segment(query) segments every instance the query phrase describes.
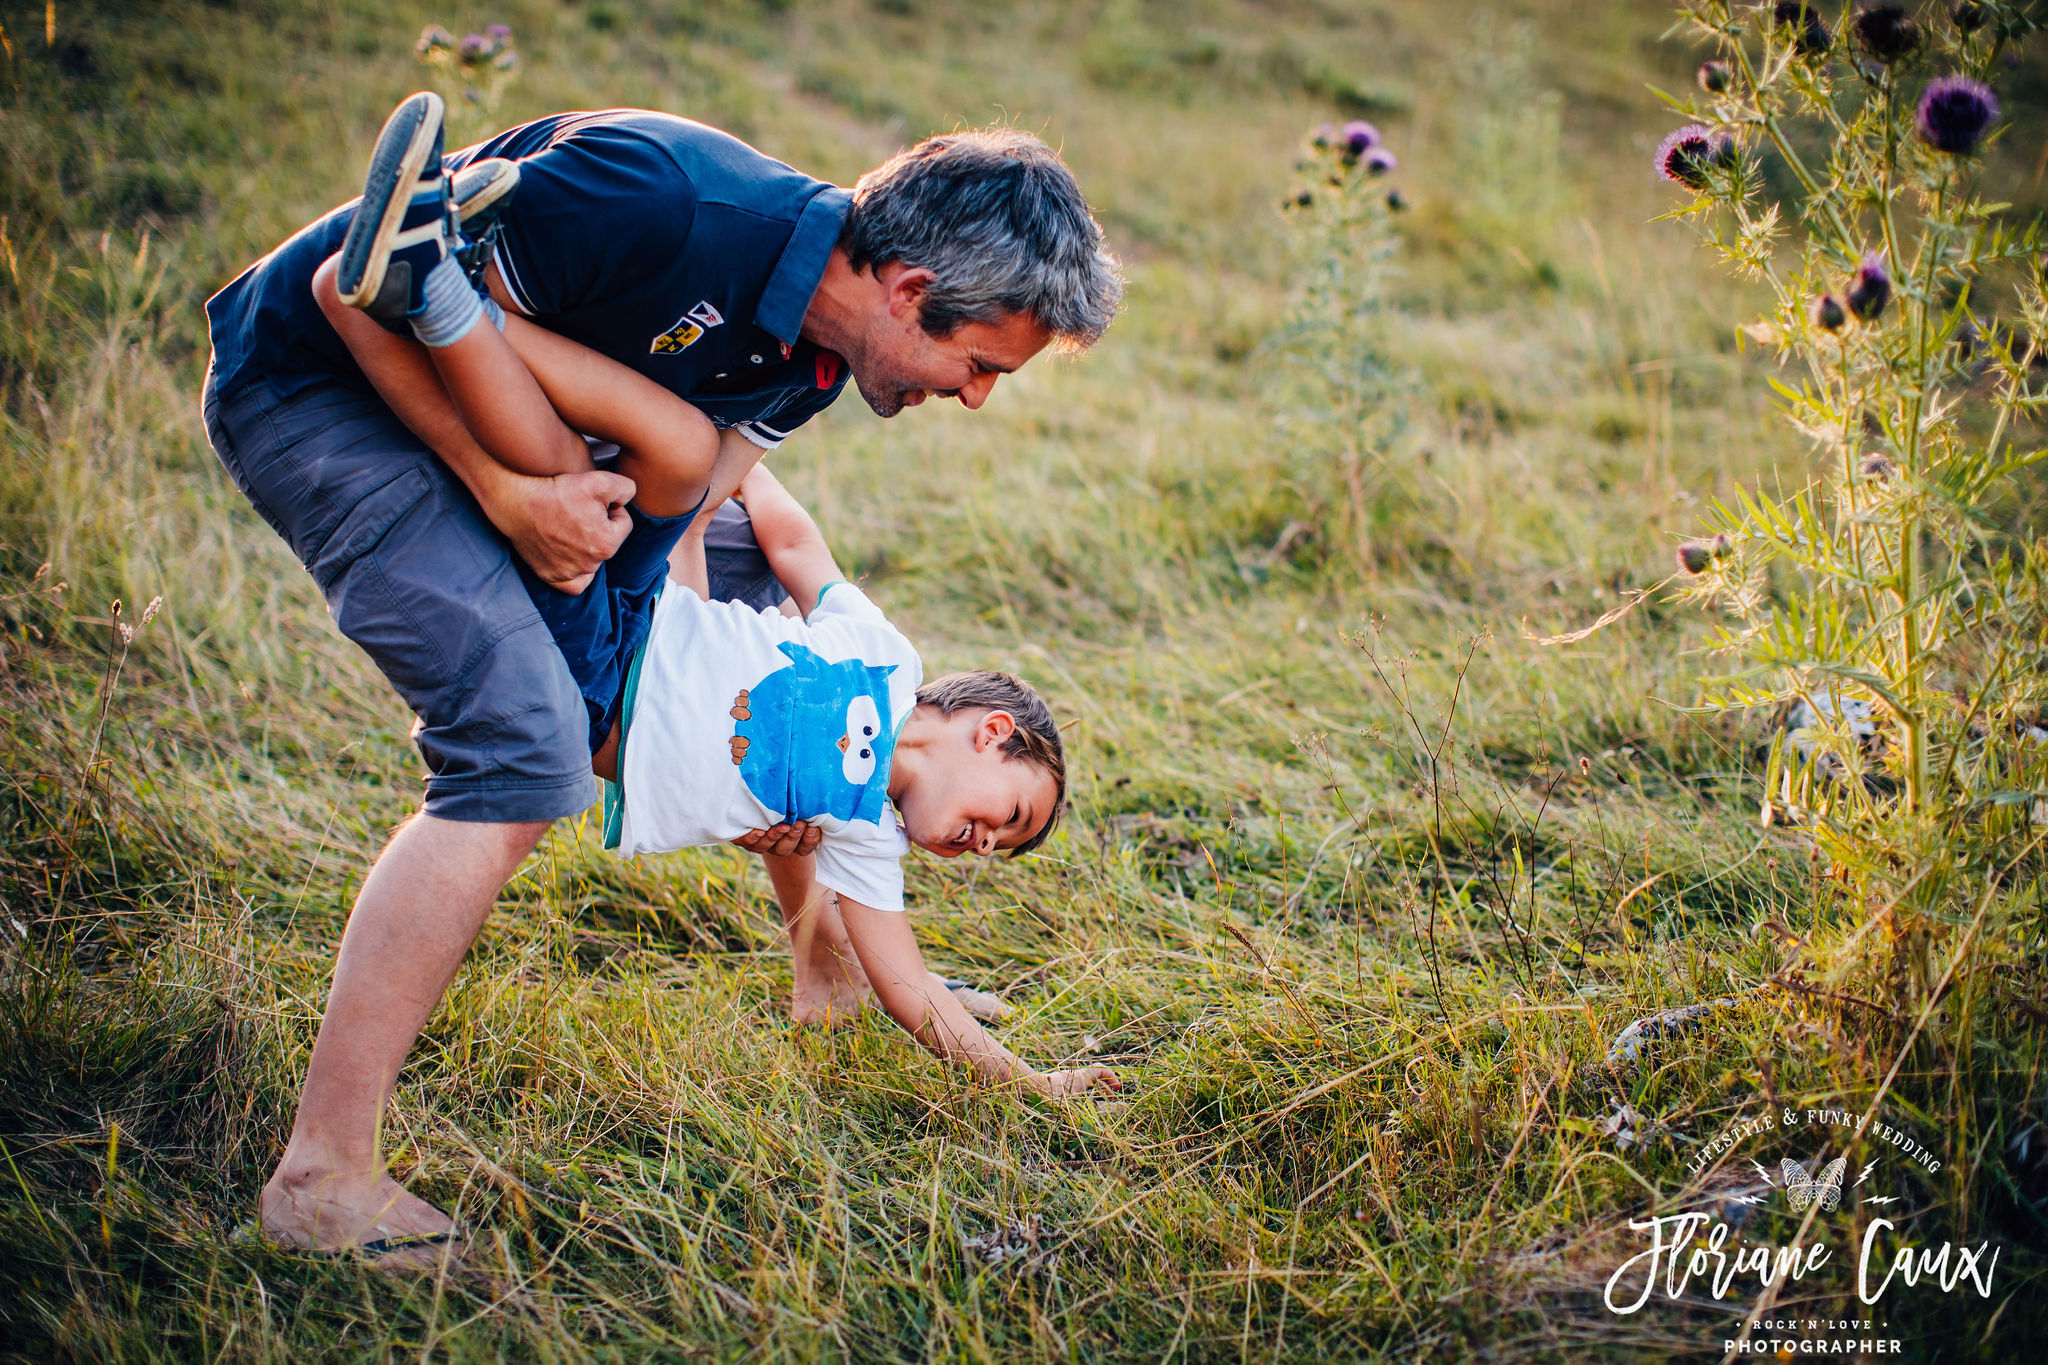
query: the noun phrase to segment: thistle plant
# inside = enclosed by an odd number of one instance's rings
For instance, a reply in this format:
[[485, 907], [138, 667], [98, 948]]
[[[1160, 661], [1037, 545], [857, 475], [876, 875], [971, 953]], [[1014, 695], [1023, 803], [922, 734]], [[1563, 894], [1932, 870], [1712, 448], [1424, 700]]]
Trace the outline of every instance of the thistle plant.
[[1393, 401], [1403, 381], [1386, 356], [1382, 331], [1392, 256], [1397, 243], [1392, 219], [1406, 203], [1384, 180], [1399, 164], [1373, 124], [1358, 119], [1342, 125], [1324, 124], [1310, 133], [1295, 168], [1306, 177], [1281, 204], [1290, 222], [1297, 288], [1277, 344], [1289, 362], [1284, 371], [1287, 393], [1282, 416], [1296, 447], [1311, 457], [1306, 467], [1320, 472], [1334, 464], [1342, 481], [1342, 512], [1350, 543], [1362, 568], [1373, 564], [1375, 509], [1387, 483], [1386, 455], [1399, 431], [1401, 415]]
[[492, 23], [482, 33], [470, 33], [459, 39], [439, 23], [426, 25], [414, 45], [415, 55], [433, 74], [447, 109], [446, 119], [464, 136], [487, 136], [494, 128], [494, 117], [504, 92], [522, 69], [522, 60], [514, 47], [512, 28], [502, 23]]
[[[1691, 223], [1727, 267], [1767, 287], [1773, 309], [1741, 330], [1777, 355], [1784, 412], [1818, 456], [1813, 475], [1716, 503], [1707, 536], [1679, 547], [1685, 594], [1722, 611], [1714, 643], [1737, 667], [1709, 688], [1708, 707], [1786, 706], [1804, 720], [1772, 742], [1763, 819], [1800, 823], [1862, 895], [1899, 913], [1936, 910], [1965, 886], [1998, 884], [2039, 838], [2029, 819], [2048, 776], [2039, 712], [2048, 690], [2048, 550], [2020, 510], [2030, 472], [2048, 453], [2028, 446], [2048, 393], [2037, 372], [2048, 321], [2040, 274], [2041, 223], [2015, 223], [1984, 185], [1983, 151], [1999, 134], [1999, 104], [1989, 84], [2013, 44], [2035, 26], [2019, 7], [1995, 3], [1918, 11], [1880, 4], [1849, 12], [1800, 2], [1753, 7], [1706, 0], [1681, 6], [1682, 27], [1711, 50], [1693, 95], [1663, 98], [1689, 122], [1659, 148], [1656, 170], [1688, 195], [1667, 218]], [[1776, 161], [1798, 191], [1783, 205], [1766, 194], [1765, 161]]]

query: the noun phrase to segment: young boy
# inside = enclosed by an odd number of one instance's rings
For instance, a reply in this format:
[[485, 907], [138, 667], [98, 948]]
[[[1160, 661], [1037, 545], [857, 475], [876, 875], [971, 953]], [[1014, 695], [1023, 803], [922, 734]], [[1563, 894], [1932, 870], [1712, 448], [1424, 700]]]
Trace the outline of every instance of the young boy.
[[[586, 435], [618, 445], [616, 471], [634, 480], [633, 531], [582, 594], [562, 593], [521, 571], [586, 700], [594, 771], [616, 783], [607, 807], [607, 842], [626, 854], [726, 842], [767, 825], [803, 820], [824, 830], [814, 858], [817, 882], [835, 895], [848, 947], [886, 1012], [937, 1056], [970, 1063], [983, 1077], [1065, 1094], [1118, 1084], [1103, 1066], [1039, 1073], [1001, 1047], [925, 967], [903, 911], [901, 857], [912, 842], [942, 857], [1029, 851], [1049, 833], [1064, 794], [1064, 761], [1057, 729], [1038, 695], [1006, 674], [954, 674], [923, 687], [915, 650], [838, 570], [813, 521], [742, 445], [722, 441], [702, 413], [623, 365], [500, 311], [477, 295], [460, 262], [469, 247], [458, 226], [481, 217], [440, 172], [438, 101], [402, 105], [380, 137], [363, 200], [342, 250], [315, 276], [315, 295], [364, 370], [402, 415], [405, 388], [438, 383], [478, 445], [514, 471], [543, 476], [592, 467]], [[741, 488], [763, 551], [804, 618], [709, 601], [701, 540], [709, 508]], [[463, 179], [500, 201], [516, 187], [516, 166], [470, 166]], [[425, 357], [374, 319], [405, 324], [426, 347]], [[814, 925], [792, 928], [801, 959]], [[665, 569], [681, 587], [664, 595]]]

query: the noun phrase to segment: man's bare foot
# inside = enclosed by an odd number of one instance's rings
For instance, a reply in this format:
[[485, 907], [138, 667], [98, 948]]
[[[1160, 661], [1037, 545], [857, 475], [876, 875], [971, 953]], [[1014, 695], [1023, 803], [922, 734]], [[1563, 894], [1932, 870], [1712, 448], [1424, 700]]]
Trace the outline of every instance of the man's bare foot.
[[829, 1027], [842, 1027], [858, 1017], [874, 993], [863, 979], [856, 983], [843, 972], [826, 973], [798, 970], [793, 987], [791, 1012], [794, 1022], [804, 1025], [817, 1024]]
[[[349, 1178], [315, 1171], [287, 1171], [282, 1166], [259, 1196], [259, 1214], [265, 1234], [287, 1247], [324, 1252], [339, 1252], [383, 1242], [448, 1234], [457, 1227], [447, 1215], [403, 1189], [387, 1172]], [[460, 1236], [447, 1240], [377, 1252], [371, 1262], [383, 1269], [428, 1269], [461, 1261], [465, 1248]]]

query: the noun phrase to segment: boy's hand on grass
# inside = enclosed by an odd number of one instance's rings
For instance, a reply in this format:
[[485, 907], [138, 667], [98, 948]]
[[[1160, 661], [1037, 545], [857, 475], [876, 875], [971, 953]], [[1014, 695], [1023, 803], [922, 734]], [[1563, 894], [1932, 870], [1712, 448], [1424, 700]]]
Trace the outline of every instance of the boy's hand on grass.
[[1108, 1066], [1091, 1065], [1042, 1073], [1035, 1073], [1025, 1078], [1023, 1082], [1040, 1093], [1049, 1096], [1069, 1096], [1085, 1094], [1093, 1090], [1112, 1091], [1120, 1089], [1122, 1082]]
[[563, 592], [578, 593], [587, 587], [597, 568], [615, 552], [632, 527], [625, 505], [635, 493], [632, 480], [599, 469], [525, 481], [527, 494], [514, 510], [510, 525], [500, 524], [518, 554], [543, 581]]
[[819, 827], [801, 821], [793, 823], [783, 823], [764, 829], [757, 829], [730, 842], [751, 853], [777, 856], [808, 855], [814, 851], [822, 837], [823, 832]]

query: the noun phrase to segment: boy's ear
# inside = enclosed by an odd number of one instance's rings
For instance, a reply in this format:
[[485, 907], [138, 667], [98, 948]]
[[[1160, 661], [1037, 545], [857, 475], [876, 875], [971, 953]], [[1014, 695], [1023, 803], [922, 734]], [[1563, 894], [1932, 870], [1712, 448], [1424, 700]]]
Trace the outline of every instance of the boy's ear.
[[984, 714], [976, 727], [975, 746], [978, 751], [992, 744], [1000, 744], [1007, 740], [1017, 727], [1013, 716], [1002, 710], [991, 710]]

